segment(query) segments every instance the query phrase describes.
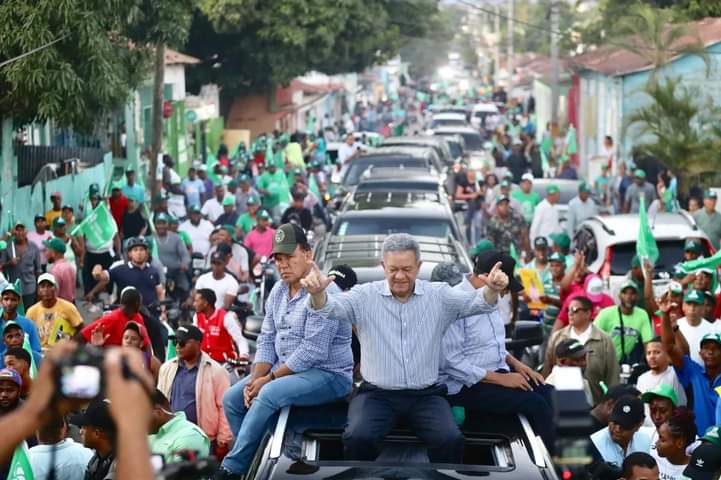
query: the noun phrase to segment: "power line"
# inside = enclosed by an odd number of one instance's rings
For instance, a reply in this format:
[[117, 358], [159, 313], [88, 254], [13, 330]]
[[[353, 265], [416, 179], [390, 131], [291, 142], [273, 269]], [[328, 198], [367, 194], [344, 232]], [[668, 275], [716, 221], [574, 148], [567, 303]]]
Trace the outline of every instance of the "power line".
[[50, 42], [22, 54], [13, 58], [7, 60], [0, 63], [0, 68], [1, 68], [23, 58], [24, 58], [44, 49], [51, 46], [56, 43], [68, 37], [68, 33], [61, 36]]
[[[460, 3], [490, 15], [499, 17], [506, 20], [542, 31], [562, 36], [564, 33], [560, 31], [556, 30], [555, 31], [545, 26], [535, 24], [516, 18], [509, 18], [509, 16], [484, 8], [465, 0], [458, 0]], [[606, 41], [602, 46], [606, 45], [615, 46], [630, 51], [636, 49], [652, 51], [657, 51], [653, 47], [649, 47], [641, 45], [635, 45], [631, 46], [622, 43], [611, 41]], [[682, 51], [664, 49], [663, 52], [678, 55], [688, 53]], [[721, 54], [721, 52], [706, 52], [707, 55], [716, 55]]]

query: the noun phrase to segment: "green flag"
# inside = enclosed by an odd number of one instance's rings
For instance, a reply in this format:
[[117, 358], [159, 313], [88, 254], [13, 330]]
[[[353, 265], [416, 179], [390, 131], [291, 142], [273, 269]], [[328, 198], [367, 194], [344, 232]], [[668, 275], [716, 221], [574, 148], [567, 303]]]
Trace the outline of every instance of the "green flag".
[[702, 268], [708, 268], [716, 270], [719, 265], [721, 265], [721, 250], [718, 250], [713, 256], [705, 258], [699, 258], [695, 260], [684, 262], [680, 265], [682, 270], [686, 273], [691, 273]]
[[566, 151], [568, 155], [575, 155], [578, 151], [577, 146], [576, 135], [576, 131], [574, 127], [570, 126], [567, 133], [566, 138]]
[[17, 279], [13, 284], [17, 292], [20, 292], [20, 296], [19, 303], [17, 309], [17, 314], [23, 316], [25, 315], [25, 306], [22, 299], [22, 291], [23, 293], [22, 285], [20, 279]]
[[80, 233], [84, 235], [87, 243], [92, 247], [96, 249], [101, 248], [112, 240], [117, 231], [117, 226], [105, 202], [100, 202], [96, 208], [78, 225], [74, 228], [70, 235], [74, 236]]
[[644, 195], [642, 194], [640, 198], [639, 215], [639, 227], [638, 240], [636, 244], [636, 253], [642, 262], [648, 260], [654, 265], [659, 256], [659, 251], [650, 226], [648, 222]]
[[16, 447], [15, 451], [11, 460], [7, 478], [9, 480], [33, 480], [34, 476], [29, 458], [27, 442], [23, 441], [23, 443]]
[[35, 361], [35, 357], [32, 350], [29, 339], [29, 336], [27, 333], [24, 334], [23, 349], [27, 351], [30, 356], [31, 362], [29, 373], [32, 379], [36, 378], [38, 369]]
[[539, 149], [542, 165], [542, 170], [546, 175], [550, 170], [550, 164], [548, 160], [548, 157], [545, 150], [543, 148]]

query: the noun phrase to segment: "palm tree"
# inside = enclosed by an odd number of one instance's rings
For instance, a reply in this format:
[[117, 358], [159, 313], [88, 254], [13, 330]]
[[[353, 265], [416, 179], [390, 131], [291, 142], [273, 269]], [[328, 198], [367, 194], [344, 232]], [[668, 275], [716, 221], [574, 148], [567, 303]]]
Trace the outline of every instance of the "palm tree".
[[707, 76], [710, 69], [710, 59], [699, 36], [689, 28], [689, 24], [674, 24], [672, 13], [669, 9], [661, 9], [653, 7], [645, 3], [635, 3], [630, 7], [628, 15], [619, 18], [614, 32], [619, 38], [623, 38], [623, 48], [636, 54], [645, 59], [652, 67], [651, 73], [649, 77], [649, 84], [656, 83], [658, 70], [678, 56], [687, 55], [694, 55], [702, 59], [706, 67]]
[[721, 169], [721, 109], [708, 100], [696, 89], [683, 86], [680, 78], [666, 78], [663, 83], [654, 82], [647, 85], [643, 92], [651, 98], [651, 102], [627, 116], [624, 129], [627, 133], [633, 127], [632, 135], [640, 141], [634, 148], [635, 152], [655, 158], [677, 173], [685, 174], [685, 178], [706, 176]]

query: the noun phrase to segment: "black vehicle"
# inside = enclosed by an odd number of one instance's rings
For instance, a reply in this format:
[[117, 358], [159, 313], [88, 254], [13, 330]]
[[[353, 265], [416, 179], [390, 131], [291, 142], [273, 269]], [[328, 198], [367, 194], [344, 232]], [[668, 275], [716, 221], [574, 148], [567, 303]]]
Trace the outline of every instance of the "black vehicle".
[[390, 168], [403, 169], [407, 168], [424, 169], [430, 172], [441, 172], [436, 166], [438, 159], [431, 150], [405, 147], [389, 148], [385, 147], [361, 156], [355, 159], [345, 166], [341, 172], [339, 182], [341, 191], [346, 192], [358, 184], [367, 170], [377, 168]]
[[406, 194], [408, 199], [417, 194], [426, 194], [423, 199], [441, 203], [447, 200], [448, 196], [439, 176], [424, 169], [405, 169], [401, 172], [394, 168], [374, 168], [369, 174], [364, 176], [359, 184], [345, 197], [344, 202], [371, 201], [373, 196], [385, 194], [389, 202], [391, 197]]
[[424, 445], [414, 433], [401, 425], [386, 435], [380, 456], [373, 462], [345, 460], [343, 456], [342, 434], [347, 412], [347, 402], [338, 402], [315, 407], [287, 407], [282, 410], [274, 429], [262, 442], [245, 478], [261, 480], [292, 479], [357, 479], [361, 478], [416, 479], [495, 479], [554, 480], [558, 478], [547, 450], [523, 415], [489, 418], [467, 416], [461, 428], [466, 440], [463, 464], [430, 464]]
[[[327, 272], [337, 265], [346, 264], [353, 268], [356, 273], [359, 284], [382, 279], [384, 275], [381, 265], [381, 250], [385, 235], [329, 235], [324, 243], [318, 247], [315, 253], [315, 262], [323, 272]], [[420, 248], [422, 265], [418, 278], [428, 280], [434, 267], [439, 263], [446, 261], [454, 262], [460, 265], [462, 271], [471, 272], [471, 261], [461, 243], [451, 238], [442, 238], [415, 236]]]
[[454, 163], [455, 158], [449, 145], [444, 139], [431, 136], [405, 136], [403, 137], [392, 137], [385, 140], [382, 146], [424, 146], [433, 148], [436, 153], [443, 162], [445, 166], [450, 166]]

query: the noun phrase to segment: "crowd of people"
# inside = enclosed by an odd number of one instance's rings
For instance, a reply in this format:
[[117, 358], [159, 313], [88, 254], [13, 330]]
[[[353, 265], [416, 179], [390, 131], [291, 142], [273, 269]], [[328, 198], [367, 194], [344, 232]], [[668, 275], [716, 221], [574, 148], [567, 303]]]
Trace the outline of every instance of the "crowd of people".
[[[342, 139], [338, 163], [349, 163], [362, 154], [354, 129], [380, 130], [417, 121], [424, 104], [366, 105], [337, 124], [321, 118], [319, 134], [267, 134], [231, 152], [223, 145], [210, 163], [193, 164], [182, 177], [167, 154], [157, 174], [162, 193], [151, 199], [131, 168], [105, 192], [91, 184], [83, 209], [64, 203], [60, 191], [49, 195], [53, 207], [28, 226], [18, 221], [0, 242], [0, 295], [2, 303], [0, 362], [0, 426], [18, 425], [18, 416], [38, 415], [0, 444], [1, 475], [8, 476], [14, 447], [24, 439], [35, 478], [104, 479], [148, 478], [144, 459], [153, 452], [169, 463], [213, 455], [222, 462], [214, 478], [240, 478], [245, 475], [270, 422], [282, 407], [320, 405], [351, 397], [343, 440], [344, 454], [348, 459], [373, 461], [381, 452], [384, 437], [402, 419], [427, 446], [430, 462], [463, 463], [464, 440], [457, 414], [525, 415], [550, 453], [562, 457], [554, 419], [554, 388], [577, 375], [589, 408], [589, 476], [602, 479], [709, 479], [721, 469], [721, 400], [721, 298], [715, 268], [679, 269], [660, 297], [653, 291], [654, 265], [635, 257], [618, 292], [608, 292], [602, 278], [588, 269], [583, 249], [570, 249], [581, 222], [601, 212], [637, 213], [644, 204], [649, 216], [679, 208], [676, 178], [666, 171], [652, 185], [643, 169], [628, 167], [618, 160], [610, 136], [604, 147], [609, 162], [593, 182], [580, 182], [563, 224], [559, 215], [560, 188], [551, 181], [541, 195], [532, 186], [539, 177], [575, 178], [572, 139], [537, 142], [533, 111], [520, 109], [490, 135], [495, 169], [478, 172], [463, 164], [457, 169], [450, 198], [467, 203], [464, 221], [473, 271], [464, 274], [460, 265], [442, 262], [434, 268], [429, 282], [418, 278], [421, 262], [418, 242], [406, 233], [386, 236], [382, 249], [384, 280], [357, 285], [354, 271], [346, 265], [321, 273], [312, 261], [313, 238], [331, 227], [326, 204], [332, 190], [327, 142]], [[77, 402], [58, 401], [54, 392], [60, 361], [85, 344], [105, 351], [106, 392], [79, 411]], [[272, 257], [277, 280], [267, 297], [262, 330], [255, 345], [244, 337], [237, 306], [254, 281], [253, 268]], [[540, 302], [544, 308], [530, 310], [546, 326], [541, 368], [535, 370], [505, 346], [524, 305]], [[116, 234], [100, 245], [76, 226], [100, 205], [108, 206]], [[721, 229], [714, 191], [706, 191], [692, 215], [717, 248]], [[252, 372], [233, 385], [224, 363], [233, 359], [253, 360]], [[189, 322], [170, 326], [167, 307], [174, 303], [192, 313]], [[544, 289], [540, 297], [518, 280], [520, 268], [532, 271]], [[702, 260], [703, 245], [691, 238], [684, 247], [686, 261]], [[100, 317], [91, 305], [99, 299], [111, 307]], [[123, 361], [132, 363], [132, 378], [119, 374]]]

